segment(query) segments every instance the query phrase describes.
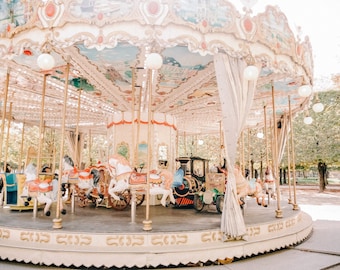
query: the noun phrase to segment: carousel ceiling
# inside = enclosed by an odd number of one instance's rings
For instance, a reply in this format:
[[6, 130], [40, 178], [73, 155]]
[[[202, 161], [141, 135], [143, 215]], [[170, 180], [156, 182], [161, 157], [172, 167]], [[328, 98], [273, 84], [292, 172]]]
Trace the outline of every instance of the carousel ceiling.
[[[0, 68], [1, 102], [3, 111], [6, 103], [6, 117], [18, 122], [24, 122], [38, 125], [42, 119], [47, 127], [60, 127], [64, 117], [67, 129], [75, 129], [78, 124], [81, 130], [90, 130], [105, 134], [110, 117], [116, 112], [147, 111], [149, 103], [147, 85], [151, 82], [152, 87], [151, 110], [176, 116], [178, 131], [190, 133], [202, 133], [219, 132], [222, 115], [214, 64], [214, 54], [223, 53], [242, 59], [252, 56], [260, 71], [253, 105], [248, 117], [247, 126], [255, 127], [263, 125], [265, 105], [269, 119], [272, 114], [272, 101], [274, 96], [277, 117], [288, 111], [288, 100], [294, 112], [304, 108], [309, 98], [298, 96], [298, 89], [302, 84], [311, 83], [313, 66], [311, 48], [308, 38], [302, 41], [295, 38], [289, 27], [285, 16], [277, 8], [267, 7], [266, 12], [252, 16], [249, 6], [242, 15], [228, 1], [214, 0], [209, 1], [187, 0], [164, 1], [159, 0], [129, 1], [122, 0], [100, 1], [51, 0], [47, 1], [16, 1], [0, 0], [0, 56], [3, 62]], [[146, 57], [152, 52], [160, 53], [164, 64], [150, 76], [145, 65]], [[44, 51], [54, 56], [55, 64], [51, 70], [43, 71], [37, 66], [37, 58]], [[68, 89], [65, 117], [63, 113], [65, 89]]]

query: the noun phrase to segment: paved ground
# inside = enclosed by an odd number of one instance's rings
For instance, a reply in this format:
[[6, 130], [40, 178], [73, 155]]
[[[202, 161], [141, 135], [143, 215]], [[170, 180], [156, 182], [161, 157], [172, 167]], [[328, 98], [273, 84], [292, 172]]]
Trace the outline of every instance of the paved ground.
[[[254, 268], [264, 270], [288, 270], [286, 269], [303, 270], [340, 269], [340, 189], [333, 189], [320, 194], [316, 188], [298, 187], [297, 194], [297, 203], [302, 210], [310, 215], [313, 219], [313, 232], [310, 238], [299, 245], [283, 250], [234, 262], [230, 264], [221, 266], [217, 266], [211, 267], [215, 270], [219, 269], [230, 270], [252, 269]], [[288, 190], [284, 187], [282, 190], [283, 199], [288, 197]]]
[[[313, 231], [311, 237], [299, 245], [287, 249], [253, 257], [232, 262], [231, 264], [194, 267], [176, 268], [179, 269], [191, 269], [195, 270], [203, 268], [217, 270], [221, 269], [226, 270], [256, 269], [267, 270], [285, 270], [289, 269], [300, 270], [340, 269], [340, 187], [333, 187], [323, 193], [319, 193], [316, 187], [299, 187], [297, 189], [297, 203], [301, 209], [312, 217], [314, 222]], [[53, 267], [39, 266], [28, 264], [3, 261], [0, 261], [0, 269], [12, 270], [25, 269], [62, 269]], [[289, 191], [287, 187], [282, 187], [282, 201], [288, 201]]]

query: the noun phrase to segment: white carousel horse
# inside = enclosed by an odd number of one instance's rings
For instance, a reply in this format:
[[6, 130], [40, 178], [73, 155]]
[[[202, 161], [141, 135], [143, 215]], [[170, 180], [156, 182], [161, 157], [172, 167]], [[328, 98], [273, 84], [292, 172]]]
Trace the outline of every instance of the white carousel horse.
[[243, 205], [245, 202], [241, 199], [247, 197], [245, 196], [255, 197], [258, 205], [263, 205], [261, 206], [267, 207], [267, 205], [265, 199], [265, 194], [263, 191], [261, 183], [258, 182], [255, 178], [248, 181], [242, 174], [240, 169], [236, 167], [235, 168], [234, 173], [236, 181], [236, 184], [237, 194], [239, 201], [240, 205]]
[[[128, 161], [122, 156], [117, 154], [109, 158], [108, 164], [108, 168], [110, 175], [112, 178], [110, 182], [108, 192], [113, 199], [118, 200], [122, 199], [115, 193], [121, 192], [127, 189], [130, 189], [130, 182], [136, 175], [133, 170], [130, 166]], [[175, 204], [175, 199], [172, 192], [172, 184], [174, 179], [172, 173], [164, 169], [159, 172], [153, 171], [150, 172], [150, 195], [162, 195], [161, 204], [166, 208], [166, 201], [169, 196], [171, 203]]]
[[[71, 184], [74, 185], [74, 189], [70, 193], [76, 191], [80, 201], [79, 206], [83, 207], [87, 205], [87, 199], [96, 202], [96, 205], [100, 203], [103, 199], [104, 195], [101, 193], [99, 185], [100, 175], [99, 170], [95, 168], [88, 168], [84, 170], [78, 170], [74, 165], [72, 158], [65, 154], [64, 158], [63, 169], [64, 167], [62, 182], [66, 190], [70, 189], [69, 185]], [[98, 195], [93, 195], [95, 190]]]
[[[51, 178], [43, 179], [39, 179], [37, 175], [36, 168], [31, 162], [26, 168], [24, 172], [26, 177], [24, 187], [21, 196], [22, 199], [26, 198], [28, 200], [23, 202], [27, 207], [32, 197], [36, 197], [38, 204], [45, 204], [44, 213], [46, 216], [50, 216], [50, 208], [53, 202], [57, 202], [57, 197], [55, 196], [54, 187], [58, 186], [52, 182], [59, 181]], [[63, 206], [63, 202], [65, 198], [60, 199], [60, 209], [62, 214], [66, 214], [66, 211]]]
[[270, 167], [267, 167], [266, 172], [265, 170], [264, 188], [266, 192], [269, 196], [270, 197], [274, 199], [276, 198], [275, 193], [276, 186], [272, 171]]

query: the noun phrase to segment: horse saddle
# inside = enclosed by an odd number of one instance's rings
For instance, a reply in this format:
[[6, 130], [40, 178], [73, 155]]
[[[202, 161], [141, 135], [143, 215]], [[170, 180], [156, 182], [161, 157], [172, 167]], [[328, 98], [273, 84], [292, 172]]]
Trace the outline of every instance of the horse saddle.
[[147, 183], [147, 174], [145, 173], [132, 172], [130, 175], [129, 180], [129, 184], [132, 185], [142, 185]]

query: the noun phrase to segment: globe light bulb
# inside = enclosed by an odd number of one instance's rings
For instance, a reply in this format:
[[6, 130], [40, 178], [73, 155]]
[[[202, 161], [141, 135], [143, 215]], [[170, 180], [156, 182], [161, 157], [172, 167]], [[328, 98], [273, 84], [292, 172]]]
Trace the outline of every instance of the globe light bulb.
[[51, 70], [55, 65], [55, 61], [52, 55], [51, 55], [47, 53], [44, 53], [40, 55], [39, 56], [37, 59], [37, 63], [40, 69], [45, 70]]
[[247, 66], [244, 70], [244, 79], [249, 81], [250, 80], [256, 80], [258, 78], [259, 72], [257, 67], [252, 65]]
[[310, 96], [311, 92], [312, 94], [312, 89], [310, 85], [303, 85], [299, 87], [298, 92], [301, 97], [306, 97]]
[[262, 132], [258, 132], [257, 134], [257, 138], [262, 139], [263, 139], [264, 135]]
[[157, 53], [152, 53], [148, 55], [146, 61], [146, 67], [149, 69], [156, 70], [160, 69], [163, 63], [163, 59], [161, 55]]
[[318, 113], [323, 111], [324, 109], [324, 105], [320, 102], [315, 103], [312, 107], [313, 111]]
[[313, 118], [309, 116], [307, 116], [304, 118], [304, 122], [307, 126], [308, 125], [312, 124], [313, 120]]

